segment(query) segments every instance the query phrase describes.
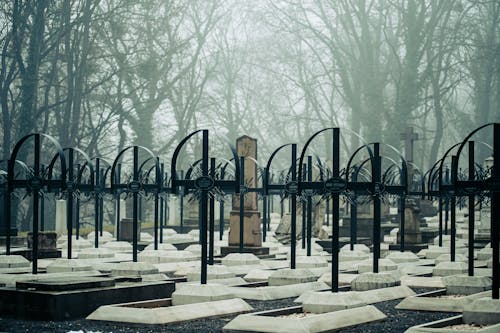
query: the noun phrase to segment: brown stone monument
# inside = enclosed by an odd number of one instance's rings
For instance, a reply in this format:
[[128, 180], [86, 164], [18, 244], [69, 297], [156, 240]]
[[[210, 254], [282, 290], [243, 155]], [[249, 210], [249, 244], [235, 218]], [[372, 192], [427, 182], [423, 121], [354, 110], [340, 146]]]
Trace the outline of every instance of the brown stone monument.
[[[257, 254], [268, 254], [268, 248], [262, 248], [261, 216], [258, 207], [257, 193], [253, 192], [249, 192], [245, 194], [244, 203], [244, 209], [243, 236], [244, 252], [251, 252]], [[246, 135], [237, 139], [236, 146], [238, 155], [245, 157], [244, 180], [246, 188], [253, 188], [257, 187], [257, 165], [252, 159], [257, 160], [257, 140]], [[230, 215], [229, 246], [220, 250], [222, 255], [232, 252], [237, 252], [239, 247], [240, 219], [240, 205], [239, 194], [233, 197], [233, 203]]]

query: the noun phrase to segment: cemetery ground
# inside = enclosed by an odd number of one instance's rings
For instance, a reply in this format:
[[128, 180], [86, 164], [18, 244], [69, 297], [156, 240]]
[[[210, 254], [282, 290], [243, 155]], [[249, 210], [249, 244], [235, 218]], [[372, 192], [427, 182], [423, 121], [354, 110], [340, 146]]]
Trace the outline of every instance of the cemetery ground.
[[[310, 329], [297, 331], [320, 332], [338, 330], [342, 332], [405, 332], [415, 326], [454, 317], [462, 313], [467, 302], [462, 300], [455, 305], [443, 304], [433, 308], [433, 303], [467, 297], [476, 298], [487, 297], [491, 284], [488, 262], [491, 258], [491, 251], [488, 245], [476, 250], [476, 269], [477, 281], [471, 284], [470, 290], [453, 291], [454, 283], [453, 276], [466, 276], [465, 256], [457, 255], [455, 265], [442, 275], [437, 268], [443, 262], [448, 263], [446, 257], [449, 250], [449, 236], [443, 235], [444, 242], [441, 247], [437, 246], [438, 237], [416, 254], [409, 252], [389, 251], [389, 245], [394, 242], [395, 229], [385, 234], [379, 268], [381, 273], [373, 273], [370, 260], [373, 254], [368, 246], [356, 243], [352, 251], [347, 243], [340, 251], [340, 293], [331, 293], [331, 255], [315, 242], [322, 242], [314, 237], [311, 241], [311, 256], [307, 257], [307, 250], [297, 244], [297, 274], [290, 274], [290, 245], [280, 243], [276, 232], [283, 220], [273, 212], [266, 244], [270, 249], [270, 255], [259, 258], [255, 255], [234, 253], [221, 258], [220, 250], [229, 239], [226, 231], [222, 240], [215, 243], [215, 264], [208, 267], [208, 285], [212, 286], [221, 299], [240, 297], [251, 307], [243, 316], [280, 309], [312, 306], [313, 312], [323, 312], [317, 316], [338, 312], [341, 307], [347, 309], [344, 317], [354, 316], [354, 322], [340, 328], [328, 327], [323, 330]], [[86, 276], [113, 277], [118, 281], [129, 274], [130, 280], [140, 276], [143, 281], [175, 281], [178, 292], [199, 287], [200, 246], [198, 242], [199, 232], [195, 230], [183, 234], [177, 233], [172, 229], [164, 229], [164, 243], [158, 244], [159, 250], [151, 250], [153, 243], [151, 235], [141, 232], [141, 244], [146, 245], [138, 255], [138, 267], [131, 267], [131, 245], [127, 242], [117, 242], [111, 233], [105, 232], [99, 238], [101, 244], [99, 256], [92, 245], [93, 233], [73, 239], [74, 259], [39, 259], [39, 277], [41, 283], [44, 275], [66, 276], [59, 281], [68, 281], [69, 276], [77, 276], [81, 279]], [[139, 322], [127, 322], [126, 315], [95, 320], [80, 318], [56, 320], [36, 320], [8, 315], [0, 315], [0, 332], [224, 332], [260, 331], [267, 332], [281, 332], [277, 330], [259, 328], [259, 319], [243, 323], [245, 330], [240, 327], [232, 330], [228, 326], [242, 317], [236, 313], [227, 314], [223, 313], [205, 318], [185, 320], [163, 324], [154, 324], [148, 321], [147, 314], [140, 315]], [[0, 282], [14, 290], [13, 282], [31, 281], [34, 277], [29, 273], [31, 266], [28, 261], [12, 256], [11, 267], [1, 269]], [[373, 321], [363, 322], [365, 312], [349, 314], [354, 309], [374, 305], [384, 315]], [[428, 308], [425, 302], [418, 304], [416, 308], [411, 302], [415, 296], [437, 291], [437, 296], [432, 296]], [[457, 215], [457, 229], [461, 235], [466, 233], [465, 210], [458, 210]], [[64, 258], [67, 251], [67, 237], [61, 236], [56, 243]], [[351, 293], [348, 302], [344, 299], [322, 299], [321, 295]], [[457, 253], [465, 253], [466, 248], [461, 236], [457, 240]], [[427, 218], [427, 226], [436, 226], [438, 216]], [[190, 244], [180, 251], [176, 246], [178, 240]], [[192, 300], [188, 303], [214, 300], [213, 295], [205, 299]], [[327, 310], [315, 311], [318, 304], [325, 306]], [[480, 330], [481, 326], [472, 325], [466, 328]], [[114, 304], [113, 300], [106, 300], [103, 304]], [[310, 283], [323, 283], [311, 288]], [[299, 285], [308, 286], [297, 291]], [[462, 332], [455, 323], [455, 331]], [[282, 314], [288, 321], [295, 320]], [[446, 295], [446, 290], [455, 295]], [[306, 318], [309, 311], [303, 310]], [[356, 304], [358, 297], [362, 304]], [[489, 217], [486, 210], [482, 214]], [[253, 290], [246, 293], [242, 289]], [[411, 305], [405, 307], [405, 301]]]

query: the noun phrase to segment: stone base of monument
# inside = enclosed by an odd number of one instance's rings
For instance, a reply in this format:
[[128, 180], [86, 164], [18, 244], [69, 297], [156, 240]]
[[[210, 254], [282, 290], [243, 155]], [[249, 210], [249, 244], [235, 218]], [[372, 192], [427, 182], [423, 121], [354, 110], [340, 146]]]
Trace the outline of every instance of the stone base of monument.
[[365, 273], [359, 275], [352, 280], [351, 285], [351, 290], [356, 291], [364, 291], [398, 286], [400, 286], [400, 279], [399, 274], [385, 273]]
[[463, 315], [463, 321], [468, 324], [487, 325], [492, 325], [500, 323], [500, 299], [480, 298], [464, 306]]
[[149, 283], [139, 282], [135, 283], [127, 282], [126, 284], [118, 283], [113, 279], [96, 277], [77, 277], [71, 278], [63, 276], [59, 278], [48, 278], [34, 282], [26, 281], [18, 284], [18, 288], [0, 288], [0, 311], [3, 315], [32, 320], [63, 320], [83, 318], [102, 305], [151, 299], [160, 297], [164, 298], [170, 297], [175, 288], [175, 284], [171, 282], [153, 282]]
[[274, 272], [270, 275], [268, 280], [269, 286], [276, 286], [302, 283], [315, 281], [319, 278], [315, 274], [308, 269], [290, 269], [281, 269]]
[[81, 259], [94, 259], [109, 258], [113, 258], [115, 257], [115, 253], [111, 250], [106, 248], [89, 248], [85, 249], [82, 249], [78, 254], [78, 258]]
[[229, 292], [235, 297], [251, 300], [259, 300], [264, 301], [271, 300], [275, 300], [300, 296], [304, 293], [311, 291], [324, 291], [329, 289], [325, 283], [319, 282], [309, 282], [307, 283], [303, 283], [290, 285], [274, 286], [261, 285], [260, 283], [226, 287]]
[[492, 282], [489, 277], [479, 276], [454, 275], [452, 276], [443, 277], [442, 279], [446, 289], [446, 293], [449, 295], [470, 295], [489, 290], [491, 290], [492, 286]]
[[[251, 253], [259, 257], [268, 257], [269, 255], [269, 247], [255, 247], [245, 246], [243, 249], [243, 253]], [[240, 251], [239, 246], [237, 245], [230, 245], [228, 246], [222, 246], [220, 250], [223, 257], [231, 253], [239, 253]]]
[[457, 261], [453, 262], [449, 261], [451, 262], [442, 262], [438, 264], [437, 264], [433, 270], [433, 276], [447, 276], [452, 275], [463, 274], [467, 273], [468, 269], [468, 265], [464, 262], [459, 262]]
[[179, 305], [197, 303], [207, 302], [230, 299], [235, 297], [232, 293], [222, 286], [218, 284], [182, 284], [177, 286], [175, 291], [172, 295], [172, 305], [176, 306]]
[[369, 305], [350, 309], [318, 314], [309, 313], [305, 312], [301, 306], [279, 309], [248, 314], [239, 315], [225, 326], [223, 328], [223, 332], [290, 332], [288, 333], [308, 332], [315, 333], [339, 331], [346, 328], [371, 322], [384, 320], [387, 316], [373, 306]]
[[149, 263], [141, 262], [123, 262], [116, 264], [112, 267], [111, 272], [111, 276], [139, 276], [151, 274], [155, 274], [159, 273], [159, 269]]
[[191, 304], [172, 306], [172, 302], [170, 298], [166, 299], [157, 299], [144, 301], [101, 306], [86, 318], [89, 320], [137, 324], [154, 325], [164, 325], [205, 318], [233, 315], [248, 312], [254, 309], [244, 301], [240, 299], [232, 299]]
[[405, 333], [447, 333], [451, 332], [456, 333], [467, 333], [471, 332], [484, 333], [496, 333], [500, 331], [500, 324], [487, 325], [469, 324], [464, 321], [462, 315], [447, 318], [411, 327]]

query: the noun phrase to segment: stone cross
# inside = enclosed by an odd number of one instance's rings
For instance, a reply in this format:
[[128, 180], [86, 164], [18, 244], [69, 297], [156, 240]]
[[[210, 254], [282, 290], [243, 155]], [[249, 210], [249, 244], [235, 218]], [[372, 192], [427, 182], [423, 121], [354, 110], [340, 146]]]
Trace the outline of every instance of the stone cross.
[[400, 139], [405, 141], [405, 158], [407, 162], [413, 162], [414, 142], [415, 141], [419, 139], [418, 133], [415, 133], [413, 127], [407, 127], [404, 133], [400, 133]]

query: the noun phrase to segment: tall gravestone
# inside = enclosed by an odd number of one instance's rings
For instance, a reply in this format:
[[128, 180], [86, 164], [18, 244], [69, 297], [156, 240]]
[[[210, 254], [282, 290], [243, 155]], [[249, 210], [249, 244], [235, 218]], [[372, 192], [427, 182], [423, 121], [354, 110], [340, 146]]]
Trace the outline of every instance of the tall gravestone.
[[[244, 201], [243, 243], [244, 243], [245, 252], [262, 253], [266, 251], [262, 247], [261, 215], [258, 209], [257, 193], [253, 192], [247, 192]], [[257, 140], [248, 136], [243, 136], [237, 139], [237, 152], [239, 156], [245, 156], [244, 180], [246, 188], [253, 188], [257, 187], [257, 166], [252, 159], [257, 160]], [[234, 196], [232, 208], [230, 215], [229, 248], [238, 248], [240, 241], [240, 203], [239, 196]]]

